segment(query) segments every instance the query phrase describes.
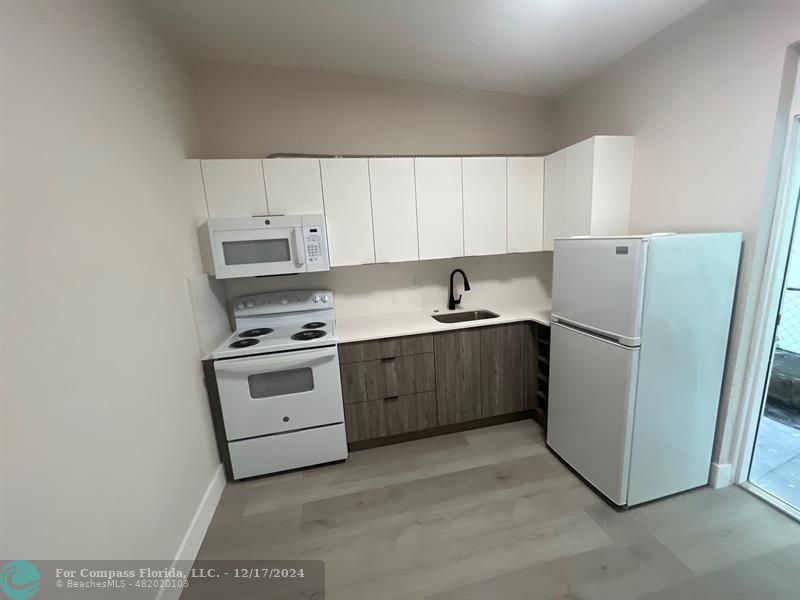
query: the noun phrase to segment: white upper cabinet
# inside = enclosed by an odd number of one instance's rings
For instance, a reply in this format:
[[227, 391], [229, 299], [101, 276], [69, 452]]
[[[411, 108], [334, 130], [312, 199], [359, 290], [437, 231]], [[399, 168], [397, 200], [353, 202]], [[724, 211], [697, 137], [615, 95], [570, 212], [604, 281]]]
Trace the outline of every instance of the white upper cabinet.
[[628, 234], [634, 141], [630, 136], [596, 136], [544, 157], [301, 158], [212, 160], [199, 160], [209, 218], [272, 215], [325, 214], [331, 267], [339, 266], [552, 250], [554, 237], [582, 235], [621, 235]]
[[590, 235], [591, 231], [593, 165], [594, 159], [594, 139], [590, 138], [565, 149], [565, 167], [563, 217], [562, 236]]
[[320, 163], [330, 259], [331, 267], [375, 263], [375, 258], [368, 162], [366, 158], [343, 158], [341, 159], [321, 159]]
[[267, 214], [267, 206], [263, 172], [260, 159], [223, 159], [219, 160], [201, 160], [201, 166], [209, 218], [230, 217], [247, 217]]
[[552, 249], [552, 238], [562, 236], [590, 235], [597, 236], [624, 235], [628, 233], [633, 162], [634, 138], [629, 136], [597, 136], [577, 143], [545, 158], [545, 194], [544, 249]]
[[596, 136], [594, 140], [594, 162], [592, 192], [591, 235], [623, 235], [629, 233], [630, 210], [634, 154], [634, 138], [630, 136]]
[[563, 217], [565, 170], [565, 151], [561, 150], [544, 158], [544, 204], [543, 227], [543, 240], [542, 249], [547, 250], [553, 250], [553, 239], [563, 235]]
[[419, 242], [419, 259], [431, 259], [464, 256], [462, 186], [461, 159], [446, 157], [414, 158], [416, 177], [417, 216]]
[[419, 259], [416, 200], [413, 158], [369, 158], [369, 166], [376, 262], [392, 262], [413, 261]]
[[311, 158], [279, 158], [262, 160], [269, 215], [279, 215], [320, 214], [324, 213], [319, 159]]
[[466, 256], [499, 254], [506, 253], [507, 224], [506, 219], [506, 157], [466, 157], [462, 159], [464, 251]]
[[544, 182], [544, 157], [508, 157], [507, 162], [507, 249], [509, 253], [539, 251], [543, 249]]

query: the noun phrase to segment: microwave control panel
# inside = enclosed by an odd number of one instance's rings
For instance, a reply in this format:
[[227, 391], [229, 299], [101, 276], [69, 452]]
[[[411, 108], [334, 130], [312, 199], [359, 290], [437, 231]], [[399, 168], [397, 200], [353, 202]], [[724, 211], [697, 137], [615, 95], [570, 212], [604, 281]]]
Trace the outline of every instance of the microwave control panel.
[[322, 226], [303, 226], [303, 232], [304, 244], [305, 248], [308, 271], [323, 270], [328, 270], [328, 256], [324, 238]]

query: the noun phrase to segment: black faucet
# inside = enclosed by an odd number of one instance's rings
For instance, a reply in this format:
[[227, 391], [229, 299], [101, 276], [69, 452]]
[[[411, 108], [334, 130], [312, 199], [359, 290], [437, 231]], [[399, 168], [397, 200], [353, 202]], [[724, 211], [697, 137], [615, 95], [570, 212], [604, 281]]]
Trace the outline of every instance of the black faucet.
[[462, 296], [460, 293], [458, 299], [455, 299], [453, 289], [454, 291], [454, 277], [456, 273], [460, 273], [463, 279], [464, 287], [464, 291], [469, 291], [471, 288], [466, 273], [460, 269], [455, 269], [450, 273], [449, 287], [448, 310], [454, 310], [457, 304], [461, 303]]

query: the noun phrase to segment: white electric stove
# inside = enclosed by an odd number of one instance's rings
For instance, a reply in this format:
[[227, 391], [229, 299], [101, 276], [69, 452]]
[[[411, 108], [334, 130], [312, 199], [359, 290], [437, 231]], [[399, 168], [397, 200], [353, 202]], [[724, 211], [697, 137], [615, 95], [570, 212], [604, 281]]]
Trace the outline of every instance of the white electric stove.
[[235, 331], [204, 363], [207, 381], [214, 378], [209, 390], [220, 452], [230, 479], [239, 479], [345, 459], [347, 452], [335, 324], [334, 297], [330, 290], [297, 290], [265, 293], [237, 298], [234, 304]]
[[237, 298], [234, 303], [234, 316], [236, 331], [211, 354], [213, 358], [229, 358], [271, 352], [276, 352], [336, 344], [335, 317], [333, 294], [329, 291], [314, 291], [300, 290], [267, 293]]

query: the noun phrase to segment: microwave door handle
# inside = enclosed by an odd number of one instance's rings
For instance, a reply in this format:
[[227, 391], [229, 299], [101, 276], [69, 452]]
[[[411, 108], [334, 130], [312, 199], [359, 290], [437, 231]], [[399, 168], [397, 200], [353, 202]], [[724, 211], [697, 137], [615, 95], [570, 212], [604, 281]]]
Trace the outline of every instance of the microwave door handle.
[[294, 248], [295, 258], [295, 264], [299, 267], [305, 265], [305, 249], [302, 242], [302, 236], [298, 235], [298, 231], [296, 228], [292, 230], [292, 235]]

